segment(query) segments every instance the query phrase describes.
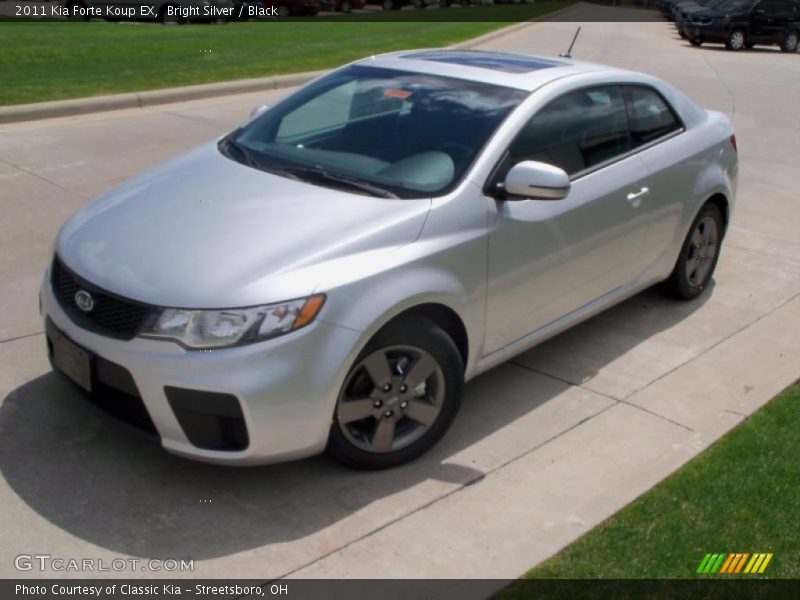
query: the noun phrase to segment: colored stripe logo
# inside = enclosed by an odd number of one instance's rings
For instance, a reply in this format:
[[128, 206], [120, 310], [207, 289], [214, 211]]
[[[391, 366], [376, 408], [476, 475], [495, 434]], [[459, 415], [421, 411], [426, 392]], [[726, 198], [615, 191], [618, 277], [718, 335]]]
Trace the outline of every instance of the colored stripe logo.
[[696, 574], [763, 574], [773, 556], [773, 553], [707, 553], [696, 570]]

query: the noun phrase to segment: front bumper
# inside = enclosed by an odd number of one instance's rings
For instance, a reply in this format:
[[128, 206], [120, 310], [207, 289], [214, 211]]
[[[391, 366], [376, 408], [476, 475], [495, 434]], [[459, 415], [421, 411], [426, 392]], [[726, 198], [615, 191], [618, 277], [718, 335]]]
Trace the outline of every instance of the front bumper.
[[693, 39], [698, 39], [705, 42], [717, 42], [724, 43], [727, 39], [730, 33], [730, 27], [724, 23], [696, 23], [687, 21], [683, 25], [683, 29], [688, 38]]
[[[294, 333], [260, 343], [211, 351], [189, 351], [172, 342], [137, 338], [127, 341], [102, 336], [76, 325], [59, 305], [54, 296], [48, 272], [44, 279], [41, 290], [42, 313], [47, 326], [56, 328], [74, 343], [95, 355], [106, 371], [116, 365], [129, 373], [145, 411], [164, 448], [172, 453], [212, 463], [247, 465], [289, 460], [319, 453], [325, 448], [338, 391], [358, 350], [359, 332], [333, 325], [320, 320]], [[245, 446], [242, 450], [215, 450], [199, 447], [190, 440], [198, 438], [187, 432], [176, 414], [174, 389], [171, 404], [167, 395], [171, 388], [199, 392], [197, 403], [204, 404], [209, 396], [233, 396], [238, 402], [246, 433]], [[180, 402], [184, 408], [193, 401], [191, 393], [183, 393]], [[103, 394], [103, 386], [94, 394]]]

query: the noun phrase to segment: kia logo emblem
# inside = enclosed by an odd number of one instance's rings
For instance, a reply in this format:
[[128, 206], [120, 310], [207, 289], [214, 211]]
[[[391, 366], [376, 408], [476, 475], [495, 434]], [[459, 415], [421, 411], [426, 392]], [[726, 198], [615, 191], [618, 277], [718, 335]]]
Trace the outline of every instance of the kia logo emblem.
[[74, 299], [76, 306], [83, 312], [87, 313], [93, 310], [94, 306], [94, 299], [90, 293], [82, 289], [75, 293]]

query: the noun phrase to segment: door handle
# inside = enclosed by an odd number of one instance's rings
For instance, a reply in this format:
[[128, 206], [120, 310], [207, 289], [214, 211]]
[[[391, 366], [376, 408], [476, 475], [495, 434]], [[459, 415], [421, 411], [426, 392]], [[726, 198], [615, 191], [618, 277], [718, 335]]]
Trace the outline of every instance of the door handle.
[[640, 204], [643, 197], [647, 195], [650, 191], [648, 187], [643, 187], [637, 192], [632, 192], [627, 195], [627, 199], [631, 204], [634, 208], [638, 208], [639, 204]]

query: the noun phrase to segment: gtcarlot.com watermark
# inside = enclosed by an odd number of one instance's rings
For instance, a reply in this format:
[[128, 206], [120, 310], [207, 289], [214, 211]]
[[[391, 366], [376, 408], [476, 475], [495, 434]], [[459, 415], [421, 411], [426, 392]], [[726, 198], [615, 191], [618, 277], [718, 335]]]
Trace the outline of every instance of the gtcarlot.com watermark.
[[115, 558], [111, 559], [95, 558], [77, 558], [59, 557], [48, 554], [20, 554], [15, 557], [14, 566], [19, 571], [96, 573], [97, 572], [139, 572], [143, 571], [156, 572], [194, 572], [194, 559], [161, 559]]

